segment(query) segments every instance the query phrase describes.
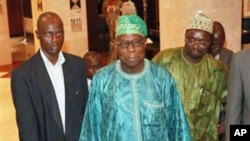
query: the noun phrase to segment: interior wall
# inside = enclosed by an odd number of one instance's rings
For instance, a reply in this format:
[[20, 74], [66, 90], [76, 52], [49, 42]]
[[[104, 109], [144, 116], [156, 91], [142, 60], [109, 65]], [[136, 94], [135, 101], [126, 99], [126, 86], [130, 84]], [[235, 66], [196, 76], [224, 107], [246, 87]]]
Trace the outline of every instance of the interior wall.
[[235, 52], [241, 49], [241, 36], [242, 32], [241, 28], [242, 10], [242, 2], [235, 0], [214, 0], [204, 1], [190, 0], [186, 1], [166, 0], [160, 0], [159, 4], [160, 8], [159, 7], [160, 13], [160, 24], [161, 50], [168, 48], [176, 47], [184, 45], [184, 36], [187, 25], [190, 18], [194, 16], [198, 10], [201, 10], [207, 15], [214, 19], [212, 20], [220, 21], [223, 25], [225, 29], [226, 35], [226, 47], [229, 48]]
[[[189, 19], [194, 16], [197, 10], [201, 10], [209, 16], [216, 20], [220, 21], [224, 25], [226, 33], [226, 46], [234, 51], [237, 51], [241, 49], [241, 29], [242, 7], [243, 0], [241, 2], [234, 0], [214, 0], [204, 1], [190, 0], [186, 1], [164, 0], [159, 0], [160, 22], [160, 30], [161, 44], [160, 42], [161, 49], [169, 48], [184, 45], [184, 35], [187, 24]], [[81, 57], [88, 51], [88, 42], [86, 14], [86, 0], [81, 0], [81, 8], [77, 10], [72, 10], [70, 7], [70, 0], [31, 0], [32, 4], [32, 29], [34, 34], [36, 27], [36, 22], [39, 14], [45, 11], [53, 11], [57, 13], [61, 16], [64, 23], [65, 33], [65, 42], [63, 48], [64, 51], [74, 54]], [[7, 46], [9, 37], [8, 25], [7, 20], [7, 11], [6, 0], [0, 0], [0, 35], [0, 65], [10, 64], [12, 63], [11, 56], [11, 49]], [[76, 19], [81, 19], [81, 31], [76, 27], [72, 31], [72, 20], [74, 21]], [[34, 37], [35, 50], [38, 50], [40, 47], [38, 40]], [[246, 4], [246, 0], [244, 0], [244, 9], [248, 10], [247, 9]], [[247, 11], [245, 16], [249, 16], [249, 12]]]
[[[86, 1], [84, 0], [79, 0], [80, 2], [80, 7], [76, 6], [72, 7], [70, 5], [70, 0], [32, 0], [32, 4], [33, 28], [34, 29], [33, 33], [35, 33], [36, 28], [37, 29], [36, 25], [37, 19], [41, 13], [45, 12], [46, 11], [52, 11], [57, 13], [62, 19], [64, 23], [65, 37], [65, 39], [63, 47], [63, 51], [82, 57], [88, 50], [87, 24], [86, 19]], [[39, 41], [38, 41], [35, 36], [34, 40], [35, 46], [35, 50], [38, 50], [40, 47]]]
[[250, 0], [243, 0], [243, 17], [246, 18], [250, 18]]
[[7, 0], [0, 0], [0, 65], [4, 65], [11, 64], [12, 62], [11, 55], [11, 51], [9, 45], [8, 47], [9, 32], [8, 23], [7, 6]]

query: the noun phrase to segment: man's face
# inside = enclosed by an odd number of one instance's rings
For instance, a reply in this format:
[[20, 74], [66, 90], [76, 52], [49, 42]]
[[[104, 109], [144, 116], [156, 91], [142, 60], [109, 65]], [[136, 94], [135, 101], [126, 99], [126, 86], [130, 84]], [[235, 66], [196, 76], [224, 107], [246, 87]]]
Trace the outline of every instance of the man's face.
[[98, 71], [98, 68], [99, 70], [102, 66], [101, 58], [97, 56], [91, 55], [93, 56], [90, 56], [87, 60], [86, 58], [87, 70], [87, 74], [88, 78], [92, 79], [93, 75]]
[[116, 38], [118, 54], [119, 58], [121, 61], [121, 67], [123, 70], [124, 71], [128, 73], [137, 73], [141, 71], [143, 69], [144, 65], [144, 58], [146, 45], [146, 41], [144, 37], [135, 34], [131, 34], [125, 35], [126, 34], [122, 35], [121, 35]]
[[207, 32], [201, 30], [191, 29], [186, 31], [185, 40], [185, 45], [184, 52], [188, 58], [188, 60], [192, 60], [196, 61], [201, 60], [206, 53], [209, 47], [210, 47], [211, 41], [211, 34]]
[[213, 35], [213, 40], [211, 46], [208, 51], [210, 53], [214, 56], [218, 54], [219, 54], [223, 47], [225, 40], [225, 36], [222, 35], [224, 34], [217, 32], [216, 31]]
[[64, 36], [63, 23], [62, 25], [61, 21], [55, 20], [48, 20], [50, 19], [46, 20], [41, 24], [40, 25], [39, 29], [36, 31], [36, 35], [37, 37], [40, 41], [41, 48], [43, 52], [44, 52], [47, 57], [57, 56], [61, 49], [64, 41]]

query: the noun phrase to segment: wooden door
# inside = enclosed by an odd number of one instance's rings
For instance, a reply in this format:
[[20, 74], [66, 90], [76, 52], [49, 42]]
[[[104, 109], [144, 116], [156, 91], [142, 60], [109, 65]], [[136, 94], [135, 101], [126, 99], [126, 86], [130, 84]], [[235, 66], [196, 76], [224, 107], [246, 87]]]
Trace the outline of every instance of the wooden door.
[[90, 51], [104, 52], [108, 52], [109, 50], [109, 43], [108, 32], [106, 24], [106, 22], [103, 16], [101, 16], [101, 4], [96, 0], [87, 0], [86, 3], [87, 10], [87, 14], [88, 38], [88, 43], [89, 43], [88, 47]]
[[8, 20], [9, 27], [10, 37], [21, 36], [24, 34], [23, 17], [32, 18], [31, 1], [32, 0], [7, 0], [7, 4]]
[[10, 37], [18, 36], [23, 35], [23, 23], [22, 19], [21, 4], [21, 0], [7, 0], [7, 7], [8, 17], [8, 21]]

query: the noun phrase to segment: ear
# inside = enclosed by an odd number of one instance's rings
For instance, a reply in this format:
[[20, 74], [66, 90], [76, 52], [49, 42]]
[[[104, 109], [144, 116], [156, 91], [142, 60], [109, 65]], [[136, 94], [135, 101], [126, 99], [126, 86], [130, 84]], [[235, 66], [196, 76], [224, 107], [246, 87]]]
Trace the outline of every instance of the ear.
[[40, 39], [40, 35], [38, 30], [36, 30], [35, 33], [36, 33], [36, 37], [39, 39]]
[[144, 40], [144, 46], [145, 50], [147, 46], [147, 39], [149, 38], [145, 37]]
[[184, 35], [186, 38], [186, 36], [188, 32], [188, 30], [186, 30]]

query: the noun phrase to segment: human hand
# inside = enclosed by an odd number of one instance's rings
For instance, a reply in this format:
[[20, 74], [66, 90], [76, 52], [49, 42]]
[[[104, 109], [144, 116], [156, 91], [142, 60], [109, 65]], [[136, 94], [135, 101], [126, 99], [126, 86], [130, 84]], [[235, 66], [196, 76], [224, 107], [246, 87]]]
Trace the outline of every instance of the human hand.
[[223, 121], [223, 122], [217, 125], [217, 131], [218, 135], [220, 135], [224, 133], [225, 133], [225, 121]]

